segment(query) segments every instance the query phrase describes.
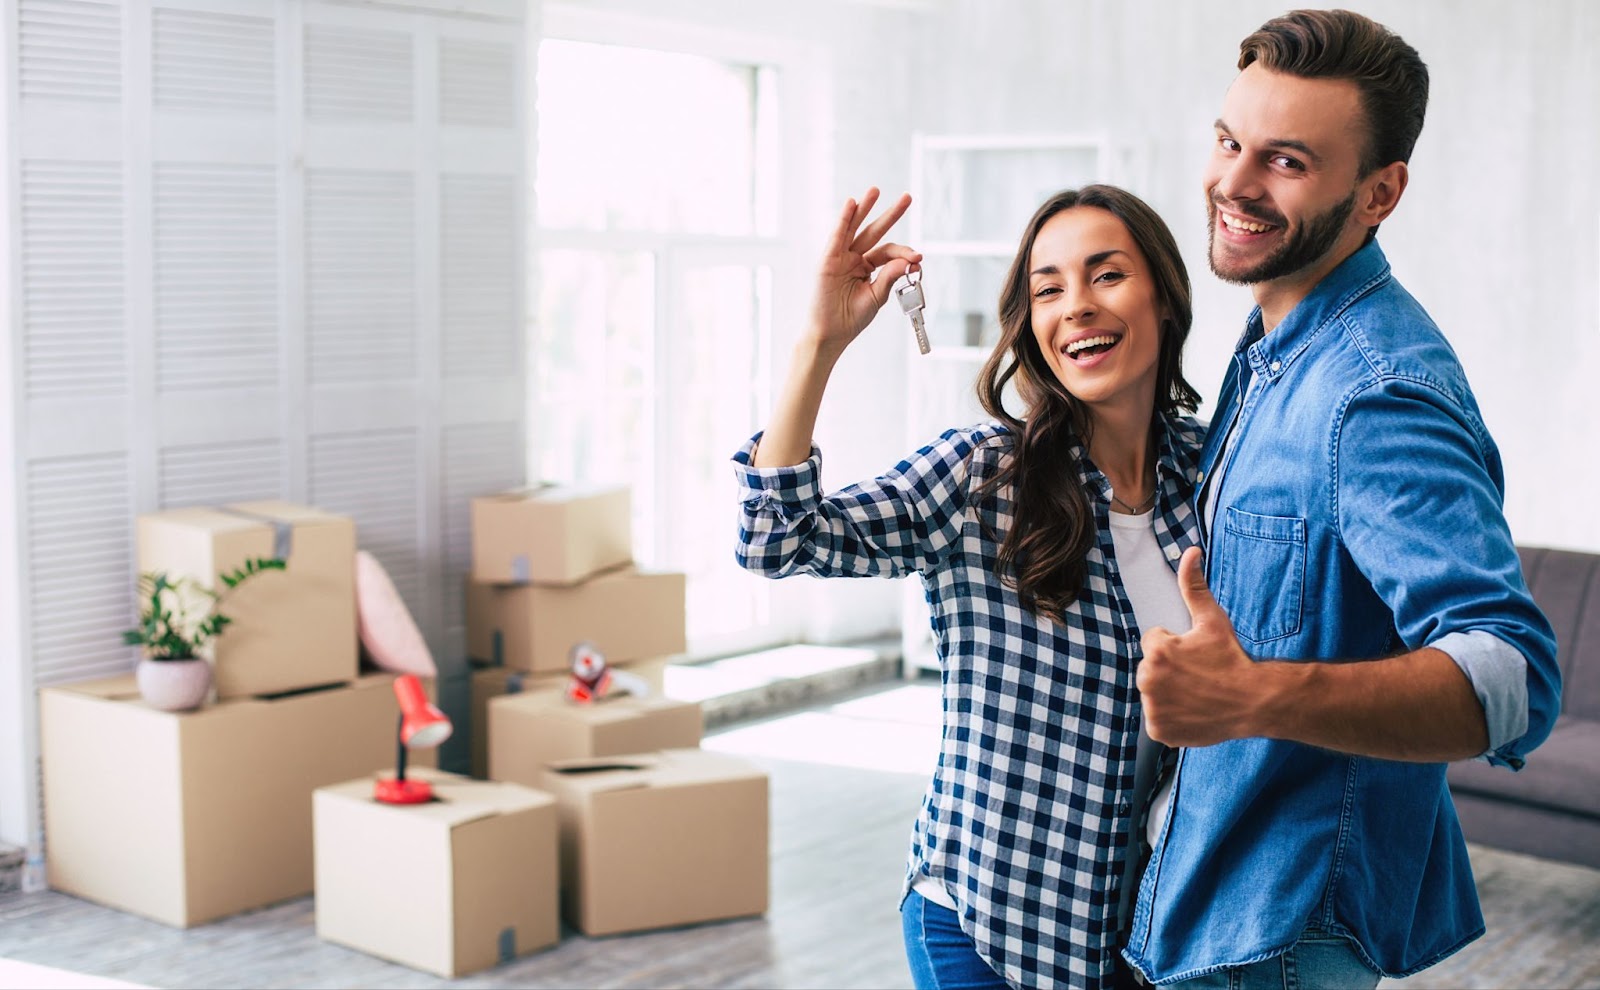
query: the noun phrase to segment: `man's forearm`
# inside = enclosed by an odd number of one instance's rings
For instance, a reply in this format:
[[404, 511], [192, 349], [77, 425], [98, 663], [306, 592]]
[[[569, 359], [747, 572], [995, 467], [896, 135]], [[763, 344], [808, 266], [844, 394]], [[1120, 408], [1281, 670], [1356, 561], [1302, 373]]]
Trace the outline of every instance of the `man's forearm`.
[[1384, 759], [1418, 762], [1443, 762], [1473, 758], [1490, 748], [1484, 711], [1471, 682], [1448, 654], [1436, 649], [1426, 648], [1380, 660], [1343, 662], [1307, 662], [1273, 661], [1260, 664], [1260, 696], [1249, 735], [1296, 741], [1336, 751]]

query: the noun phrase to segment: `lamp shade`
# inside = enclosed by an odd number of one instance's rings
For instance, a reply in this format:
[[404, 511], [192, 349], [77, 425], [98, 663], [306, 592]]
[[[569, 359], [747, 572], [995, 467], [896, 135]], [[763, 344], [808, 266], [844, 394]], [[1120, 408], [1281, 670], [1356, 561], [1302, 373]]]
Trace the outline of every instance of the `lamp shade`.
[[413, 748], [428, 748], [436, 746], [448, 739], [453, 731], [452, 723], [440, 710], [429, 701], [418, 677], [413, 674], [405, 674], [395, 679], [394, 688], [402, 715], [402, 722], [399, 732], [402, 745]]

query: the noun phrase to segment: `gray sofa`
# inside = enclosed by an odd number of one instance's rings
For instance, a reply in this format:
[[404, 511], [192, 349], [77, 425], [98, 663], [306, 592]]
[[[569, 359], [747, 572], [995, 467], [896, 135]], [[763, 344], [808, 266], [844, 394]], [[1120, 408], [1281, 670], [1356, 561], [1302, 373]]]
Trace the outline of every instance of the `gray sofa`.
[[1550, 738], [1530, 756], [1524, 769], [1516, 773], [1478, 761], [1452, 764], [1447, 772], [1453, 798], [1468, 840], [1487, 845], [1600, 869], [1600, 554], [1522, 547], [1520, 551], [1526, 578], [1535, 599], [1554, 627], [1563, 679], [1562, 710]]

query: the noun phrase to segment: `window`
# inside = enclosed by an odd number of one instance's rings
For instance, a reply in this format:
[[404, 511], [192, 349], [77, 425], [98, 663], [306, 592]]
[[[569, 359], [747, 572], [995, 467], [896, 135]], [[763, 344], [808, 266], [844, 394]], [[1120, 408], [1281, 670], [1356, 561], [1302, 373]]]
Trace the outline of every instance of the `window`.
[[643, 564], [687, 573], [689, 648], [707, 654], [785, 641], [793, 632], [772, 607], [772, 585], [743, 572], [733, 562], [735, 489], [729, 457], [768, 411], [772, 283], [783, 245], [777, 237], [777, 74], [774, 68], [698, 55], [552, 38], [539, 44], [535, 182], [537, 323], [533, 335], [529, 422], [531, 479], [564, 482], [625, 482], [634, 490], [636, 555]]

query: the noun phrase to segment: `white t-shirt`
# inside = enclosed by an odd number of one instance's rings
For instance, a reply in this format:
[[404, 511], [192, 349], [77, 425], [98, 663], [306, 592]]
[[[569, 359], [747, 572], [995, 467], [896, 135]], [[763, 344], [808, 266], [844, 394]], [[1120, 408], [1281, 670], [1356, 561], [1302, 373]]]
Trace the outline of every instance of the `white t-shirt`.
[[[1176, 577], [1154, 534], [1154, 509], [1139, 515], [1109, 514], [1118, 569], [1141, 632], [1160, 626], [1174, 633], [1186, 632], [1190, 627], [1189, 613], [1178, 590]], [[1142, 799], [1148, 790], [1158, 766], [1161, 747], [1141, 729], [1135, 772], [1135, 800]], [[953, 910], [957, 908], [940, 881], [919, 875], [911, 888], [931, 902]], [[1147, 833], [1152, 844], [1159, 832], [1171, 791], [1169, 779], [1153, 798]], [[1125, 906], [1131, 895], [1139, 858], [1131, 855], [1122, 893]]]
[[[1178, 589], [1177, 578], [1154, 534], [1154, 509], [1139, 515], [1111, 514], [1110, 519], [1118, 569], [1141, 633], [1159, 626], [1176, 635], [1188, 631], [1191, 624], [1189, 612]], [[1139, 803], [1149, 796], [1150, 806], [1146, 835], [1152, 845], [1160, 830], [1171, 794], [1171, 779], [1165, 780], [1154, 796], [1150, 795], [1162, 748], [1141, 726], [1136, 760], [1134, 789], [1135, 811], [1129, 830], [1137, 823]], [[1129, 855], [1124, 874], [1121, 915], [1125, 920], [1138, 878], [1139, 856]]]

